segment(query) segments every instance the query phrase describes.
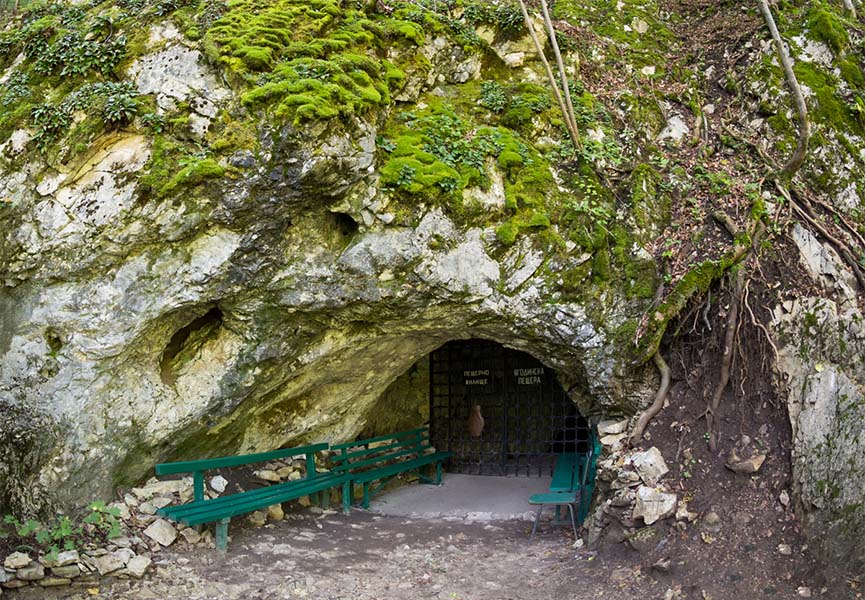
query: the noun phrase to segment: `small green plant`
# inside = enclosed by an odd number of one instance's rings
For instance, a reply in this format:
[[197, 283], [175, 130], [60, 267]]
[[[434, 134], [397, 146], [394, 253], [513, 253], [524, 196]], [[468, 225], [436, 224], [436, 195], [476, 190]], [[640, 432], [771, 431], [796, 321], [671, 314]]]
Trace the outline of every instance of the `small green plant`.
[[164, 117], [156, 113], [147, 113], [141, 116], [141, 124], [155, 134], [161, 134], [165, 129], [166, 125]]
[[138, 104], [136, 98], [137, 94], [124, 90], [120, 90], [112, 93], [105, 98], [101, 113], [103, 119], [107, 124], [116, 126], [128, 123], [132, 121], [138, 112]]
[[40, 554], [50, 559], [62, 550], [73, 550], [87, 543], [99, 543], [118, 537], [122, 534], [119, 509], [111, 507], [100, 501], [89, 505], [87, 513], [79, 522], [65, 515], [59, 515], [52, 521], [45, 523], [35, 519], [27, 519], [22, 521], [11, 515], [4, 515], [0, 529], [0, 538], [11, 540], [15, 547]]
[[498, 113], [502, 112], [507, 106], [508, 102], [508, 98], [504, 87], [496, 81], [486, 81], [481, 84], [481, 89], [480, 104], [493, 112]]
[[416, 173], [416, 169], [409, 165], [402, 165], [398, 174], [396, 182], [395, 182], [397, 187], [406, 187], [410, 185], [414, 180]]
[[83, 523], [92, 525], [98, 530], [104, 533], [108, 539], [113, 539], [119, 537], [122, 533], [119, 520], [120, 512], [119, 508], [115, 507], [107, 507], [104, 501], [96, 501], [89, 505], [90, 513], [83, 519]]

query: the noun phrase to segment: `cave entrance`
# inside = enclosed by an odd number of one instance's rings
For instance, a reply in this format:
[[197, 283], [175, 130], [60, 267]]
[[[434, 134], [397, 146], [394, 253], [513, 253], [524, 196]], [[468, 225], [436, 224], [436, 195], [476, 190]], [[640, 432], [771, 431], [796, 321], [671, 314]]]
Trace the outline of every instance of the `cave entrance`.
[[451, 451], [452, 456], [447, 467], [448, 472], [474, 475], [551, 477], [556, 455], [572, 452], [588, 452], [591, 446], [591, 428], [559, 382], [554, 371], [527, 353], [507, 348], [495, 342], [480, 339], [450, 341], [431, 353], [429, 360], [429, 416], [431, 443], [439, 450]]

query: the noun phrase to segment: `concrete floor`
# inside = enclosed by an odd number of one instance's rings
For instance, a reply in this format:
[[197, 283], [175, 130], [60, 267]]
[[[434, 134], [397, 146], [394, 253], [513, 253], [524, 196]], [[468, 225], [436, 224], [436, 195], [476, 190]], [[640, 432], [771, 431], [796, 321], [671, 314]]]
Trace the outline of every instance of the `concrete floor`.
[[445, 473], [442, 486], [437, 486], [414, 483], [383, 494], [373, 499], [370, 506], [372, 512], [388, 516], [397, 516], [419, 518], [465, 519], [475, 521], [506, 520], [518, 519], [532, 520], [534, 512], [527, 500], [531, 494], [548, 492], [551, 481], [549, 477], [539, 478], [482, 476]]

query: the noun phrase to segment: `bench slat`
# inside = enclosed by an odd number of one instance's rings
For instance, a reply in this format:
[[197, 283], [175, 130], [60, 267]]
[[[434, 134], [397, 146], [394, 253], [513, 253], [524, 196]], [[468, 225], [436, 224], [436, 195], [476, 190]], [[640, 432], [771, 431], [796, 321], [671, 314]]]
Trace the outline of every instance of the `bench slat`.
[[320, 482], [337, 479], [336, 485], [342, 481], [342, 477], [327, 473], [311, 478], [291, 481], [259, 488], [238, 493], [200, 501], [166, 507], [159, 510], [158, 514], [171, 517], [175, 515], [196, 510], [200, 507], [216, 507], [237, 502], [244, 498], [252, 498], [273, 495], [287, 488], [298, 487], [305, 485], [314, 485]]
[[178, 506], [169, 511], [162, 509], [159, 513], [175, 520], [193, 524], [209, 522], [247, 512], [311, 494], [341, 485], [345, 479], [344, 475], [289, 482], [248, 492], [231, 495], [212, 500]]
[[412, 435], [427, 431], [427, 427], [424, 427], [415, 429], [376, 437], [333, 445], [330, 448], [335, 451], [356, 446], [362, 446], [367, 444], [390, 439], [399, 439], [411, 436]]
[[294, 448], [282, 449], [267, 452], [245, 455], [221, 457], [201, 460], [166, 463], [156, 465], [156, 475], [163, 475], [183, 473], [238, 466], [253, 463], [318, 452], [328, 449], [328, 444], [321, 443], [312, 445]]
[[450, 457], [451, 452], [435, 452], [437, 453], [423, 455], [414, 459], [399, 462], [384, 466], [380, 468], [353, 474], [351, 477], [353, 482], [363, 483], [372, 481], [429, 464], [445, 460], [446, 458]]
[[354, 472], [360, 469], [403, 457], [408, 455], [421, 453], [427, 449], [433, 449], [429, 446], [416, 446], [410, 448], [380, 456], [367, 459], [352, 463], [344, 463], [334, 467], [334, 471], [341, 472], [350, 471]]
[[340, 454], [333, 457], [335, 462], [341, 462], [369, 455], [383, 452], [392, 449], [406, 446], [410, 444], [415, 445], [420, 444], [429, 440], [429, 435], [415, 435], [408, 439], [401, 441], [395, 442], [391, 444]]
[[551, 492], [567, 492], [573, 490], [575, 481], [579, 483], [579, 478], [575, 475], [578, 471], [579, 460], [577, 454], [563, 454], [556, 457], [553, 476], [550, 488]]

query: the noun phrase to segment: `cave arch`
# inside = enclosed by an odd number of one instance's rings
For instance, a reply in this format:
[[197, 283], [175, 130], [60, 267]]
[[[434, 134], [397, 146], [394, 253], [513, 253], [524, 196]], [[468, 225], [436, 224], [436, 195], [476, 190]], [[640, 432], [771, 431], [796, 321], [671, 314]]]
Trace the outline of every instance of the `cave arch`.
[[[386, 389], [370, 411], [367, 426], [359, 437], [383, 434], [426, 424], [430, 426], [431, 442], [437, 449], [452, 452], [452, 457], [446, 467], [449, 472], [480, 475], [545, 477], [551, 475], [556, 455], [568, 452], [587, 452], [591, 444], [592, 429], [589, 420], [582, 415], [571, 393], [561, 384], [557, 372], [529, 353], [507, 347], [490, 339], [470, 338], [447, 341], [415, 363]], [[482, 418], [483, 426], [477, 431], [477, 414]]]

